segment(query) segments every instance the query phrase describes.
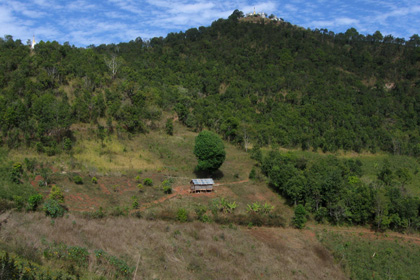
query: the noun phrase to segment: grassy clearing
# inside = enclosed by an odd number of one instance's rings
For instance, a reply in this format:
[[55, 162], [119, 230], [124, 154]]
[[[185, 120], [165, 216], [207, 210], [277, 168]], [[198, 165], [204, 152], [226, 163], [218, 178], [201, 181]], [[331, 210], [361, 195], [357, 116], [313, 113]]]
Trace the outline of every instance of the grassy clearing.
[[319, 240], [332, 252], [336, 259], [343, 267], [348, 275], [352, 279], [417, 279], [420, 274], [420, 267], [417, 265], [420, 260], [420, 249], [419, 245], [410, 242], [406, 243], [398, 240], [382, 240], [365, 238], [359, 235], [347, 233], [337, 233], [325, 231], [317, 233]]

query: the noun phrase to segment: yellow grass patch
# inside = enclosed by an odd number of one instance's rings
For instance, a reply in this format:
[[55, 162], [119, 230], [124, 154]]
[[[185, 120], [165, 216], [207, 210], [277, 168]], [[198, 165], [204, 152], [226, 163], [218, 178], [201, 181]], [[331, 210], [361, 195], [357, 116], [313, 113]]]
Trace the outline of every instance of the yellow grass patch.
[[92, 140], [80, 140], [74, 149], [75, 154], [74, 155], [75, 159], [86, 167], [93, 167], [103, 171], [113, 171], [134, 170], [153, 169], [155, 170], [163, 167], [163, 164], [154, 156], [148, 151], [140, 149], [137, 150], [126, 146], [115, 138], [111, 138], [111, 140], [105, 141], [103, 146], [100, 141]]

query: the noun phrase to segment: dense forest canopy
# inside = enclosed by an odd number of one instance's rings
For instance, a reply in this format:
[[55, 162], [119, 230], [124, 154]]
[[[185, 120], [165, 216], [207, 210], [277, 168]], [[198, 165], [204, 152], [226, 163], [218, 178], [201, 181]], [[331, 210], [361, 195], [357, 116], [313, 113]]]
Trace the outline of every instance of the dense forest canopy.
[[308, 30], [288, 23], [259, 19], [250, 22], [241, 18], [241, 12], [236, 11], [227, 19], [219, 19], [207, 27], [192, 28], [186, 31], [144, 41], [140, 38], [124, 43], [77, 48], [67, 43], [41, 42], [33, 49], [8, 35], [0, 39], [0, 111], [1, 141], [12, 148], [24, 144], [53, 155], [72, 140], [71, 125], [75, 123], [95, 123], [100, 131], [126, 131], [130, 133], [145, 132], [156, 127], [164, 111], [175, 112], [182, 123], [197, 131], [207, 128], [220, 134], [227, 140], [245, 147], [250, 143], [261, 145], [277, 145], [327, 151], [348, 150], [374, 152], [380, 150], [397, 154], [420, 155], [420, 36], [414, 35], [408, 40], [383, 35], [378, 31], [371, 35], [363, 35], [353, 28], [338, 34], [325, 29]]

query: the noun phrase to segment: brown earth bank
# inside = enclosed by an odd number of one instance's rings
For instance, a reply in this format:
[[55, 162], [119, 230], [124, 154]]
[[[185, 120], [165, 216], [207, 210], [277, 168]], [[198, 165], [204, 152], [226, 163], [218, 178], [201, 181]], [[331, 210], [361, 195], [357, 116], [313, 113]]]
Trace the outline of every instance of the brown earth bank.
[[3, 248], [16, 252], [24, 257], [39, 256], [43, 262], [42, 251], [53, 242], [87, 248], [92, 254], [94, 250], [101, 249], [110, 254], [126, 259], [129, 265], [135, 267], [139, 259], [136, 279], [335, 279], [347, 279], [339, 266], [335, 263], [331, 254], [318, 242], [313, 232], [301, 231], [289, 228], [249, 228], [196, 222], [188, 223], [178, 223], [162, 221], [151, 221], [129, 217], [110, 217], [92, 220], [70, 214], [53, 222], [41, 213], [27, 213], [10, 212], [0, 215], [0, 243]]

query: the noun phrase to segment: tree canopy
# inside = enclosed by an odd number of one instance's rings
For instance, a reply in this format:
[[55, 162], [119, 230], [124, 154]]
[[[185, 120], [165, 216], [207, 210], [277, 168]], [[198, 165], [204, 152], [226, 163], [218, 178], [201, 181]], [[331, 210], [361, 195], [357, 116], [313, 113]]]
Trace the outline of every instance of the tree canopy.
[[223, 163], [225, 159], [226, 155], [223, 142], [218, 135], [210, 131], [204, 130], [198, 134], [195, 140], [194, 154], [197, 158], [198, 162], [196, 169], [198, 171], [213, 172], [220, 168]]
[[339, 150], [369, 151], [373, 153], [380, 150], [396, 154], [420, 156], [420, 50], [419, 37], [416, 33], [407, 40], [390, 35], [384, 36], [378, 31], [371, 35], [363, 35], [353, 27], [343, 33], [335, 33], [326, 29], [304, 29], [287, 22], [258, 19], [247, 21], [242, 12], [236, 10], [229, 18], [216, 20], [208, 27], [200, 27], [148, 40], [138, 38], [129, 42], [80, 48], [56, 42], [41, 42], [32, 50], [11, 36], [0, 37], [0, 112], [1, 142], [12, 148], [23, 144], [39, 147], [39, 151], [52, 152], [59, 149], [64, 138], [72, 139], [70, 126], [78, 122], [95, 124], [101, 119], [106, 119], [109, 125], [108, 131], [135, 133], [144, 133], [157, 127], [163, 111], [176, 112], [180, 121], [193, 130], [209, 129], [216, 132], [229, 142], [246, 147], [250, 143], [262, 146], [275, 145], [291, 148], [311, 149], [332, 152]]

